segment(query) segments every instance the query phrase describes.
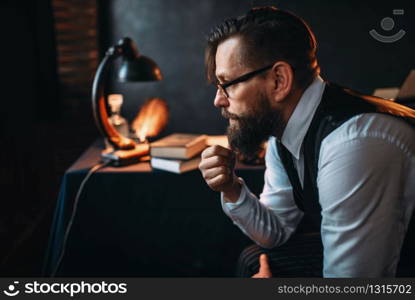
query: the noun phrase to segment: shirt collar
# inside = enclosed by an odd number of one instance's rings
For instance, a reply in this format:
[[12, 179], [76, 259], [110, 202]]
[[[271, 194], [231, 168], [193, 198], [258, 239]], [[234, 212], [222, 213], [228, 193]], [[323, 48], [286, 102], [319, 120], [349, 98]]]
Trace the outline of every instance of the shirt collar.
[[323, 80], [319, 75], [307, 88], [303, 93], [292, 114], [284, 130], [281, 140], [281, 142], [296, 159], [299, 159], [302, 142], [308, 130], [313, 117], [322, 97], [323, 91], [324, 93], [325, 84]]

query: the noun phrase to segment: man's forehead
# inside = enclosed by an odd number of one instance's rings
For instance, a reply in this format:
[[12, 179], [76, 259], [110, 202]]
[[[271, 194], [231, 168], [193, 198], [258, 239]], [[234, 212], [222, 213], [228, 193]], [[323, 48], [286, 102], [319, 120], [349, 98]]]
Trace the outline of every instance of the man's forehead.
[[216, 67], [215, 73], [218, 78], [225, 78], [234, 74], [238, 74], [242, 69], [241, 62], [241, 43], [240, 38], [236, 37], [231, 37], [219, 44], [216, 53], [215, 61]]

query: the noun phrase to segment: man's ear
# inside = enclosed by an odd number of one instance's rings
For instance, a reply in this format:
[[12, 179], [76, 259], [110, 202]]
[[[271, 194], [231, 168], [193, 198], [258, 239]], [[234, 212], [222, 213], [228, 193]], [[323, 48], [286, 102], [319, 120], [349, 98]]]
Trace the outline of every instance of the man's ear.
[[273, 66], [270, 72], [271, 80], [271, 98], [276, 102], [282, 102], [291, 93], [294, 86], [294, 73], [292, 68], [287, 62], [281, 61], [277, 61]]

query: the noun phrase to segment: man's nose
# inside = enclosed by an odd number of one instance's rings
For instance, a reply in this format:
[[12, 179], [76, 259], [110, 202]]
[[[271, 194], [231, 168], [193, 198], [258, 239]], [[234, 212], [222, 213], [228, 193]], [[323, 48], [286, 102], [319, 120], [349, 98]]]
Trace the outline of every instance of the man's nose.
[[216, 95], [214, 101], [214, 106], [219, 108], [223, 107], [227, 107], [229, 106], [229, 102], [227, 98], [218, 90], [217, 89]]

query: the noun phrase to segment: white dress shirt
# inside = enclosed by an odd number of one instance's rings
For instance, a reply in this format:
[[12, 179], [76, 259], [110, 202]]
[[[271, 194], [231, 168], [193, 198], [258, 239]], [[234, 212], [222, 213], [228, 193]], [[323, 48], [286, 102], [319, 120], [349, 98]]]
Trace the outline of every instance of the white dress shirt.
[[[324, 250], [323, 277], [394, 277], [403, 241], [415, 204], [415, 130], [403, 121], [387, 115], [372, 113], [368, 113], [353, 117], [331, 133], [322, 141], [318, 165], [318, 174], [317, 181], [322, 218], [321, 233]], [[266, 248], [276, 247], [286, 242], [296, 229], [303, 215], [295, 203], [290, 182], [278, 154], [275, 143], [275, 137], [270, 137], [265, 159], [266, 164], [265, 183], [259, 201], [240, 178], [243, 185], [240, 197], [235, 203], [224, 203], [222, 194], [222, 206], [224, 211], [242, 231], [260, 246]], [[304, 157], [301, 145], [324, 91], [325, 83], [319, 76], [305, 91], [288, 122], [280, 142], [291, 152], [302, 185], [304, 178]]]

